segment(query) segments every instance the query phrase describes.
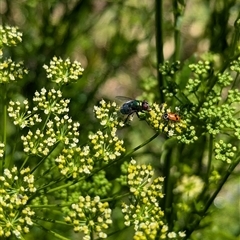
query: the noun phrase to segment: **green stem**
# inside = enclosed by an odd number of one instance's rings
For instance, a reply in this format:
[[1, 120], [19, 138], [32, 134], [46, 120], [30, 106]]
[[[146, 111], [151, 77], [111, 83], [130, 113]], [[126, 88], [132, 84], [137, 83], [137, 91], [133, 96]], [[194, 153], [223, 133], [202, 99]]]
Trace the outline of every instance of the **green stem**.
[[65, 225], [69, 226], [69, 224], [63, 221], [61, 221], [57, 220], [44, 217], [39, 216], [35, 216], [35, 219], [40, 220], [47, 222], [55, 223], [63, 225]]
[[157, 74], [159, 93], [160, 97], [160, 101], [161, 103], [165, 102], [164, 99], [164, 95], [162, 91], [164, 86], [164, 81], [163, 76], [160, 72], [159, 70], [159, 66], [161, 63], [162, 65], [164, 61], [163, 48], [163, 22], [162, 15], [163, 17], [162, 8], [162, 0], [155, 0], [155, 10], [156, 8], [155, 16], [156, 34], [156, 44], [157, 62]]
[[[132, 150], [128, 152], [121, 158], [116, 161], [122, 160], [122, 159], [131, 155], [136, 151], [138, 150], [152, 141], [157, 137], [158, 137], [159, 133], [160, 132], [158, 132], [153, 135], [153, 136], [143, 143], [136, 147]], [[114, 163], [116, 162], [112, 162], [111, 165]]]
[[228, 178], [231, 174], [235, 168], [240, 162], [240, 157], [239, 155], [235, 162], [231, 165], [229, 167], [225, 175], [222, 179], [222, 180], [211, 197], [207, 202], [205, 205], [205, 207], [203, 211], [202, 210], [203, 214], [204, 215], [212, 204], [214, 200], [222, 188], [223, 186], [226, 182]]
[[186, 235], [185, 239], [189, 239], [190, 236], [195, 229], [197, 229], [198, 226], [203, 218], [205, 217], [206, 213], [220, 191], [221, 190], [223, 186], [226, 182], [228, 178], [229, 177], [236, 167], [240, 162], [240, 157], [239, 155], [235, 162], [231, 165], [229, 167], [224, 176], [220, 182], [214, 193], [212, 195], [204, 205], [204, 208], [199, 215], [200, 216], [196, 221], [191, 224], [191, 228], [190, 226], [186, 231]]
[[22, 170], [27, 162], [29, 158], [29, 156], [27, 156], [24, 161], [21, 167], [20, 166], [20, 170]]
[[93, 229], [91, 229], [90, 236], [91, 240], [94, 240], [94, 233]]
[[238, 14], [237, 20], [236, 18], [234, 25], [235, 26], [235, 30], [232, 37], [232, 41], [229, 48], [230, 48], [229, 53], [230, 58], [232, 56], [233, 56], [238, 46], [240, 37], [240, 30], [239, 23], [237, 23], [240, 19], [240, 11]]
[[207, 172], [206, 173], [205, 180], [205, 184], [208, 185], [208, 182], [211, 169], [212, 164], [212, 160], [213, 146], [213, 135], [210, 135], [209, 140], [208, 156]]
[[174, 62], [180, 59], [180, 55], [181, 39], [180, 28], [179, 24], [181, 16], [181, 12], [180, 14], [181, 9], [179, 9], [178, 4], [178, 0], [173, 0], [173, 6], [174, 24], [174, 41], [175, 49], [173, 59]]
[[171, 161], [171, 151], [172, 150], [168, 149], [165, 155], [163, 171], [163, 175], [165, 179], [164, 182], [164, 196], [165, 194], [164, 201], [164, 208], [166, 212], [166, 218], [168, 223], [168, 227], [170, 225], [171, 221], [170, 222], [171, 217], [172, 201], [172, 187], [170, 175]]
[[[7, 131], [6, 127], [7, 117], [7, 91], [6, 86], [5, 84], [1, 84], [1, 104], [1, 110], [0, 112], [2, 112], [1, 116], [2, 128], [1, 130], [0, 128], [1, 136], [1, 141], [4, 145], [3, 150], [3, 157], [1, 161], [0, 169], [0, 173], [3, 173], [3, 169], [6, 167], [8, 167], [8, 163], [6, 161], [6, 148], [7, 140], [6, 142]], [[9, 160], [11, 159], [10, 157]]]
[[[63, 185], [61, 185], [57, 187], [51, 189], [46, 192], [47, 194], [52, 192], [57, 191], [61, 189], [66, 188], [74, 184], [75, 183], [77, 183], [75, 181], [71, 181]], [[83, 179], [79, 180], [78, 182], [82, 180]]]
[[[130, 226], [126, 226], [113, 232], [107, 234], [108, 236], [109, 237], [116, 234], [121, 233], [125, 230], [129, 228], [130, 228]], [[100, 238], [96, 238], [96, 240], [100, 240]]]
[[56, 148], [60, 142], [57, 142], [53, 148], [51, 150], [47, 156], [43, 157], [41, 161], [39, 161], [39, 162], [31, 171], [32, 174], [45, 160], [46, 160]]
[[47, 208], [51, 209], [55, 208], [59, 208], [67, 206], [71, 206], [72, 203], [68, 203], [66, 204], [51, 204], [45, 205], [47, 204], [41, 205], [34, 205], [28, 204], [29, 207], [33, 209], [34, 208], [44, 208], [48, 209]]
[[115, 201], [124, 197], [129, 196], [130, 193], [128, 191], [127, 193], [119, 195], [116, 194], [115, 196], [109, 198], [101, 199], [101, 202], [106, 202]]
[[237, 73], [233, 82], [231, 89], [234, 89], [236, 86], [237, 80], [239, 77], [239, 73]]
[[35, 222], [33, 223], [38, 226], [40, 228], [47, 232], [51, 233], [53, 235], [57, 238], [63, 240], [72, 240], [70, 238], [66, 238], [59, 234], [53, 231], [46, 228], [39, 224]]
[[49, 113], [46, 118], [44, 123], [42, 127], [42, 132], [44, 130], [48, 121], [50, 117], [50, 113]]

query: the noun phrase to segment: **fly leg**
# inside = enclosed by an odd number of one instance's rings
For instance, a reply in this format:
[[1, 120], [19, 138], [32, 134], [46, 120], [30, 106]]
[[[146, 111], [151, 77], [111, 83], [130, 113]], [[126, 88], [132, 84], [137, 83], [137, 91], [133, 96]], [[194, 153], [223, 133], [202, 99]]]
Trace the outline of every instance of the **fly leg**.
[[145, 116], [140, 116], [138, 112], [144, 113], [144, 111], [138, 110], [140, 111], [135, 111], [137, 116], [140, 120], [145, 120], [146, 119]]
[[138, 118], [141, 119], [138, 113], [138, 111], [135, 111]]
[[[129, 114], [128, 115], [124, 121], [124, 124], [128, 123], [129, 120], [132, 115], [133, 117], [133, 115], [135, 112], [136, 111], [133, 111]], [[136, 112], [136, 113], [137, 113], [138, 112]], [[138, 115], [138, 117], [139, 117], [139, 116]]]

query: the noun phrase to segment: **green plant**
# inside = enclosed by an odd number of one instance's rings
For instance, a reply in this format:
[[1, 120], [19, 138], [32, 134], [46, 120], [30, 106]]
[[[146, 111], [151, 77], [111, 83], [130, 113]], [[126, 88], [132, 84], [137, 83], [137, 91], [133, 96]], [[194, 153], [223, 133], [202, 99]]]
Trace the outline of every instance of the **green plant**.
[[[144, 92], [142, 98], [150, 99], [151, 110], [143, 113], [139, 113], [145, 129], [152, 129], [153, 135], [134, 148], [120, 135], [124, 126], [123, 117], [119, 113], [119, 106], [115, 102], [103, 100], [93, 107], [95, 128], [81, 140], [80, 123], [73, 121], [69, 113], [70, 100], [64, 98], [63, 92], [69, 85], [74, 84], [85, 74], [80, 63], [55, 57], [51, 60], [49, 65], [44, 65], [48, 82], [44, 88], [37, 90], [31, 99], [23, 99], [18, 91], [19, 82], [28, 72], [22, 63], [15, 63], [10, 57], [4, 60], [3, 55], [8, 47], [12, 47], [21, 42], [21, 34], [17, 28], [1, 27], [0, 45], [1, 49], [0, 79], [1, 87], [1, 134], [0, 155], [1, 159], [0, 231], [1, 238], [36, 238], [38, 233], [36, 229], [41, 229], [57, 239], [94, 239], [110, 237], [126, 232], [128, 239], [187, 239], [205, 224], [204, 219], [218, 194], [240, 161], [240, 139], [239, 104], [240, 100], [239, 83], [240, 63], [239, 42], [232, 40], [225, 62], [216, 59], [216, 53], [211, 53], [201, 56], [201, 60], [182, 63], [178, 59], [177, 50], [174, 61], [159, 61], [159, 80], [141, 81]], [[133, 154], [151, 144], [154, 139], [161, 148], [160, 152], [150, 149], [149, 160], [155, 153], [160, 160], [158, 164], [138, 163], [138, 156]], [[181, 120], [166, 120], [163, 115], [175, 113]], [[175, 5], [175, 17], [178, 18], [184, 5]], [[155, 102], [160, 93], [168, 104]], [[235, 24], [235, 36], [239, 36], [239, 19]], [[175, 34], [175, 43], [179, 50], [179, 35]], [[160, 91], [155, 91], [158, 84]], [[79, 114], [87, 114], [81, 110]]]

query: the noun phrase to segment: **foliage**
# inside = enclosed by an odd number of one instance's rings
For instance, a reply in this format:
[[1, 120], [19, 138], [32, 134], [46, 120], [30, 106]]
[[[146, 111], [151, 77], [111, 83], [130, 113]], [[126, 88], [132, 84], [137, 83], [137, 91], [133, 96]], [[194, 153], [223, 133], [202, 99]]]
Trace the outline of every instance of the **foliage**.
[[[27, 11], [33, 20], [34, 10], [40, 8], [39, 17], [44, 19], [44, 26], [40, 20], [31, 22], [35, 32], [36, 41], [32, 46], [29, 38], [32, 33], [26, 31], [26, 39], [22, 42], [23, 33], [16, 27], [0, 26], [0, 82], [1, 86], [0, 119], [2, 127], [0, 133], [0, 236], [4, 239], [31, 239], [39, 237], [39, 230], [45, 239], [124, 239], [206, 239], [211, 236], [214, 216], [217, 212], [217, 200], [229, 177], [236, 182], [240, 157], [240, 80], [240, 19], [237, 1], [221, 1], [210, 7], [209, 19], [204, 19], [206, 30], [199, 35], [198, 40], [209, 39], [209, 48], [199, 55], [196, 49], [188, 52], [186, 46], [180, 44], [182, 29], [189, 19], [188, 10], [192, 3], [178, 0], [163, 5], [172, 12], [173, 23], [167, 14], [162, 20], [161, 6], [157, 0], [155, 7], [149, 3], [108, 2], [101, 6], [93, 1], [52, 1], [48, 4], [31, 1], [22, 4], [20, 13]], [[121, 81], [122, 67], [131, 78], [138, 78], [139, 82], [130, 82], [135, 95], [142, 89], [143, 93], [133, 105], [122, 105], [112, 100], [103, 99], [109, 82], [115, 85], [113, 77]], [[84, 69], [78, 60], [71, 61], [67, 55], [76, 56], [67, 51], [73, 47], [70, 43], [76, 36], [82, 47], [80, 61], [89, 63]], [[149, 45], [149, 53], [144, 55], [142, 47], [154, 37], [151, 19], [145, 19], [156, 11], [156, 47]], [[175, 50], [168, 61], [164, 59], [163, 48], [164, 40], [173, 37]], [[232, 232], [216, 232], [218, 239], [239, 237], [239, 227], [236, 219]], [[75, 28], [68, 30], [79, 15], [81, 33], [91, 33], [92, 39], [87, 34], [77, 35]], [[157, 76], [148, 64], [156, 54]], [[150, 109], [140, 111], [143, 98], [148, 101]], [[125, 114], [126, 106], [136, 106], [138, 110]], [[229, 27], [228, 23], [234, 15], [234, 26]], [[110, 99], [118, 92], [108, 90]], [[141, 55], [145, 56], [139, 62], [133, 59]], [[110, 23], [100, 29], [103, 20]], [[98, 35], [106, 30], [105, 38]], [[214, 44], [219, 37], [221, 44]], [[77, 87], [82, 92], [76, 95]], [[93, 7], [93, 14], [87, 18]], [[24, 24], [18, 23], [24, 31]], [[39, 57], [31, 62], [34, 55]], [[163, 21], [167, 25], [162, 29]], [[97, 54], [97, 45], [101, 53]], [[174, 34], [169, 35], [164, 29]], [[101, 61], [103, 68], [98, 67]], [[205, 9], [204, 3], [200, 9]]]

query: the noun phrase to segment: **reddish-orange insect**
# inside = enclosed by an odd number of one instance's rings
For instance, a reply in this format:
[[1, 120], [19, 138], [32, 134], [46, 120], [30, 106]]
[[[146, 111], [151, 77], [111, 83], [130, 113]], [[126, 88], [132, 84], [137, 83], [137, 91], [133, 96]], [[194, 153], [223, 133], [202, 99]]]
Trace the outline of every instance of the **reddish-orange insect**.
[[169, 120], [177, 122], [181, 120], [180, 116], [178, 114], [174, 113], [164, 113], [162, 117], [163, 117], [163, 119], [168, 121]]

